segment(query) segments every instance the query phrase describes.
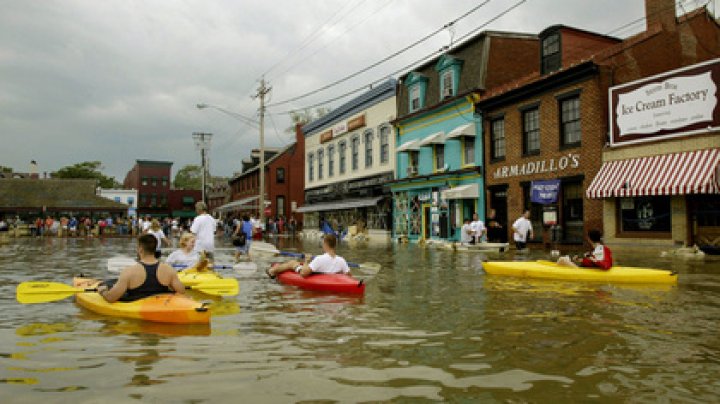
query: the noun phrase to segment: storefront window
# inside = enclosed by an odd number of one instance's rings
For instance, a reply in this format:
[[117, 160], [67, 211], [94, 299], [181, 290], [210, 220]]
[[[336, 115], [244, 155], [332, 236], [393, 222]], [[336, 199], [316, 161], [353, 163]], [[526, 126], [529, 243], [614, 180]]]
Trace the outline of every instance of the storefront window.
[[563, 237], [565, 242], [580, 243], [583, 241], [583, 205], [582, 182], [562, 182], [563, 208], [562, 215], [563, 221]]
[[409, 233], [412, 235], [418, 235], [421, 233], [422, 225], [422, 221], [421, 202], [416, 195], [410, 202], [410, 228]]
[[669, 233], [671, 230], [671, 216], [670, 197], [664, 196], [649, 196], [647, 197], [623, 198], [618, 198], [619, 219], [620, 223], [619, 228], [621, 232], [664, 233]]
[[395, 217], [395, 226], [394, 230], [396, 235], [408, 235], [408, 195], [405, 191], [400, 193], [396, 193], [393, 198], [395, 206], [394, 205]]
[[[530, 182], [526, 183], [523, 183], [524, 209], [529, 209], [531, 214], [530, 221], [532, 222], [534, 239], [528, 241], [533, 241], [537, 242], [542, 241], [543, 227], [543, 205], [538, 203], [531, 203], [530, 186]], [[510, 218], [510, 223], [512, 223], [518, 218]]]

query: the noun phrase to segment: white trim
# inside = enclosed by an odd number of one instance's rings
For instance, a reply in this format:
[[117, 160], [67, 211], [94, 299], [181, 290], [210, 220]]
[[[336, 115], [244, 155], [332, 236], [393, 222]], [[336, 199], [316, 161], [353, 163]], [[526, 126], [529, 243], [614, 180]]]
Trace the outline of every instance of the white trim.
[[444, 132], [440, 131], [432, 134], [426, 137], [419, 142], [419, 146], [423, 147], [426, 146], [431, 146], [435, 144], [444, 144], [445, 142], [446, 137]]
[[472, 137], [476, 137], [475, 122], [462, 125], [457, 127], [448, 133], [445, 139], [451, 139], [464, 136]]

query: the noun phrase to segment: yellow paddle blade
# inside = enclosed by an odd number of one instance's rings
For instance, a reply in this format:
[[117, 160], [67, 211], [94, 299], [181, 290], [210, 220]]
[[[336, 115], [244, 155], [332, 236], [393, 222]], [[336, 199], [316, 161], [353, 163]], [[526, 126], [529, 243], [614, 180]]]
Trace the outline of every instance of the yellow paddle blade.
[[30, 281], [19, 284], [16, 290], [16, 299], [21, 303], [26, 304], [50, 302], [63, 299], [78, 293], [87, 291], [81, 288], [76, 288], [65, 284], [53, 282]]
[[186, 288], [198, 291], [209, 295], [218, 296], [233, 296], [239, 294], [239, 284], [237, 279], [219, 279], [215, 280], [211, 280], [205, 281], [197, 285], [189, 286]]

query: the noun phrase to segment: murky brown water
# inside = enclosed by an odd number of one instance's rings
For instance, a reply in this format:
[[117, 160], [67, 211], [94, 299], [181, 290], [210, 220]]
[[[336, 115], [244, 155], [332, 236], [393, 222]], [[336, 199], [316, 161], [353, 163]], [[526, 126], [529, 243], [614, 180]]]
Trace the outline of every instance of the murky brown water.
[[[604, 401], [655, 402], [659, 400], [711, 402], [720, 398], [720, 260], [692, 261], [638, 254], [616, 254], [623, 264], [674, 268], [681, 272], [679, 287], [653, 288], [529, 281], [486, 276], [479, 267], [484, 256], [476, 253], [456, 253], [402, 245], [385, 248], [342, 248], [341, 252], [351, 261], [379, 261], [384, 269], [369, 279], [365, 298], [313, 294], [273, 283], [260, 274], [240, 279], [241, 295], [217, 302], [211, 327], [178, 327], [107, 318], [84, 311], [70, 300], [38, 305], [21, 305], [14, 300], [15, 285], [24, 280], [68, 281], [78, 271], [105, 277], [107, 258], [134, 251], [130, 240], [21, 240], [0, 246], [0, 402], [287, 402], [324, 400], [342, 402], [385, 401], [410, 402], [448, 401], [453, 402], [553, 402]], [[547, 257], [542, 252], [529, 258]], [[315, 243], [306, 249], [317, 252]]]

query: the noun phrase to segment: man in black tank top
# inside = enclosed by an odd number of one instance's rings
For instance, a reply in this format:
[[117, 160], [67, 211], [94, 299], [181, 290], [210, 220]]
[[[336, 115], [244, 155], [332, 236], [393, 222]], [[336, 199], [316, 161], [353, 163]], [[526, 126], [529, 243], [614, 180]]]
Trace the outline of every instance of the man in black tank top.
[[185, 287], [180, 281], [175, 270], [167, 264], [159, 262], [155, 256], [157, 240], [153, 235], [147, 234], [139, 237], [137, 250], [140, 257], [140, 262], [132, 266], [123, 269], [116, 283], [109, 289], [105, 286], [99, 286], [99, 292], [108, 302], [123, 301], [131, 301], [156, 294], [167, 293], [184, 293]]

